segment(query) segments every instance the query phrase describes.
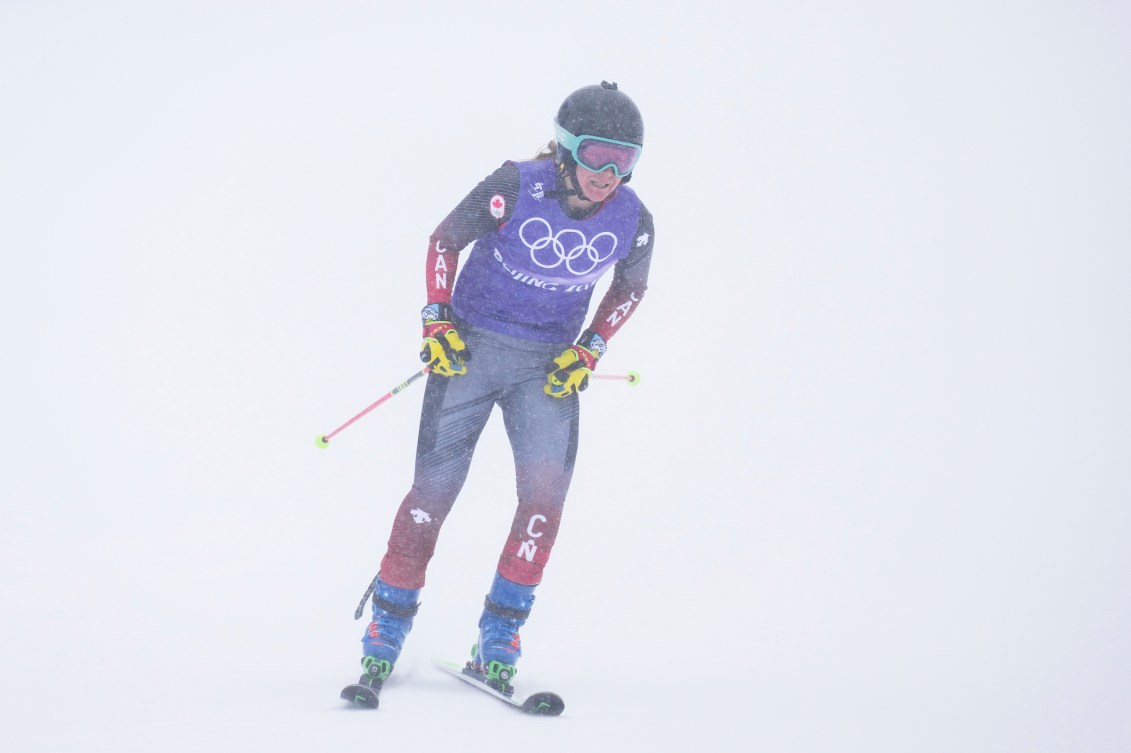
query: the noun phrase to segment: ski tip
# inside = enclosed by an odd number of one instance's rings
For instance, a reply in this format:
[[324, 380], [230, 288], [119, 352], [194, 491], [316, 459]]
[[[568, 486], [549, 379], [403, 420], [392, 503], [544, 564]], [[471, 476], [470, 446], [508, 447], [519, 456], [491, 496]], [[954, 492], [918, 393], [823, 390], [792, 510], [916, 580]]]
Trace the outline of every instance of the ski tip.
[[340, 698], [349, 703], [351, 708], [376, 709], [379, 707], [379, 696], [372, 688], [362, 685], [350, 685], [342, 689], [340, 694]]
[[437, 667], [451, 671], [460, 672], [464, 665], [460, 663], [438, 659], [433, 659], [434, 663]]
[[526, 698], [521, 707], [523, 712], [534, 715], [553, 716], [558, 716], [564, 711], [565, 705], [563, 699], [555, 693], [549, 692], [537, 692]]

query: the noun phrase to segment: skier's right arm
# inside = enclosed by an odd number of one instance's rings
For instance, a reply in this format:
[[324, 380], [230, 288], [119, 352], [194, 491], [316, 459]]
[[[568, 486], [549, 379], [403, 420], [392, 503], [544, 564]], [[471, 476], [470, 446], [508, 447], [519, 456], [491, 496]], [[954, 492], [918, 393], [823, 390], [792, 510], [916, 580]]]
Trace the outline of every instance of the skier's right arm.
[[426, 270], [427, 300], [429, 304], [450, 302], [461, 250], [479, 238], [498, 229], [509, 219], [517, 201], [519, 186], [518, 168], [511, 162], [506, 162], [476, 186], [439, 224], [429, 239]]
[[480, 237], [496, 230], [509, 219], [518, 196], [519, 179], [517, 166], [508, 161], [478, 184], [439, 225], [430, 237], [426, 260], [426, 280], [427, 304], [422, 311], [423, 343], [420, 355], [423, 362], [431, 364], [431, 372], [443, 376], [454, 376], [466, 373], [465, 361], [470, 359], [470, 353], [453, 325], [450, 302], [461, 250]]

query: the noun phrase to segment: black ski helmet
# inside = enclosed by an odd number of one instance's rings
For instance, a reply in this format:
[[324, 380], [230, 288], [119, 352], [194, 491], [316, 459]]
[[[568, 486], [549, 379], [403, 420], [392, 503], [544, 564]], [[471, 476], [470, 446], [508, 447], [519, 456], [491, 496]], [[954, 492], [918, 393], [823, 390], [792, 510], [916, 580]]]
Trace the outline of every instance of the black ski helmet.
[[[601, 84], [583, 87], [570, 94], [562, 103], [555, 119], [555, 125], [575, 136], [589, 135], [626, 142], [643, 146], [643, 121], [639, 110], [630, 97], [620, 90], [615, 82], [602, 81]], [[571, 153], [559, 144], [557, 148], [557, 164], [572, 170], [574, 166]], [[630, 173], [623, 182], [632, 177]]]
[[619, 90], [616, 83], [602, 81], [600, 85], [590, 85], [577, 90], [569, 95], [560, 106], [555, 123], [575, 136], [585, 135], [596, 136], [622, 141], [643, 146], [643, 122], [639, 109], [628, 95]]

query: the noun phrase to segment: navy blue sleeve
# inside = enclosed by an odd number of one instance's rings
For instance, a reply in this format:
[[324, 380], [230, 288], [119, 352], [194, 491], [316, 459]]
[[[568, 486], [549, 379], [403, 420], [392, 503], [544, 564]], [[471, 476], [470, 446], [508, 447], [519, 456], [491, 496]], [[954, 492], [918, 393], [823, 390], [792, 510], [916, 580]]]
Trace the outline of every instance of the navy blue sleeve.
[[518, 199], [519, 183], [519, 173], [516, 164], [508, 161], [479, 183], [439, 224], [432, 235], [432, 246], [438, 241], [443, 249], [460, 251], [481, 236], [494, 231], [508, 220]]
[[646, 293], [654, 242], [654, 223], [652, 214], [642, 205], [633, 247], [629, 254], [614, 266], [612, 283], [601, 301], [593, 318], [590, 328], [607, 341], [611, 339], [636, 309]]

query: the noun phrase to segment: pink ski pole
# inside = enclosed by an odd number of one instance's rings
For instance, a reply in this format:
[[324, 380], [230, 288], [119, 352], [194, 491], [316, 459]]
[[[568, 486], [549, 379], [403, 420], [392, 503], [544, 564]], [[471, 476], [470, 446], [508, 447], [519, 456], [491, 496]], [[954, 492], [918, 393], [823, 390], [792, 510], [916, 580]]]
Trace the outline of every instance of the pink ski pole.
[[331, 438], [351, 425], [380, 405], [409, 386], [423, 376], [429, 373], [431, 364], [418, 371], [340, 426], [329, 433], [319, 435], [316, 439], [316, 445], [320, 448], [326, 448]]
[[591, 374], [591, 377], [597, 379], [620, 380], [624, 381], [630, 386], [637, 386], [640, 381], [640, 376], [638, 372], [630, 371], [626, 374], [603, 374], [597, 373]]

